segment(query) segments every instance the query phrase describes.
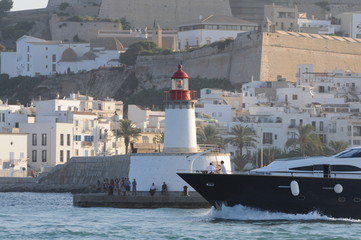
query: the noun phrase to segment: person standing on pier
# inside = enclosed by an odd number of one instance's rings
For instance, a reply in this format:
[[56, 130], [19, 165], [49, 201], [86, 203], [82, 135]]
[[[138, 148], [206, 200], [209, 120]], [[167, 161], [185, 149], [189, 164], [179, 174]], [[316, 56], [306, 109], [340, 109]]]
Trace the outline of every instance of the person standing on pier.
[[153, 182], [152, 184], [149, 191], [151, 196], [153, 196], [154, 195], [156, 191], [156, 188]]
[[135, 177], [132, 183], [132, 195], [136, 196], [137, 187], [137, 183]]

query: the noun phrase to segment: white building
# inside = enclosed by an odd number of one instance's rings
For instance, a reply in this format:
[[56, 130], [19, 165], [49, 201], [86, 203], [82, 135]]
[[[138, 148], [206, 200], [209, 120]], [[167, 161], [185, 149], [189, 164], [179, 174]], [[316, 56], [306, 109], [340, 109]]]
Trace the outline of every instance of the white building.
[[56, 99], [44, 101], [37, 101], [34, 103], [36, 108], [36, 121], [32, 123], [20, 123], [20, 132], [28, 134], [28, 139], [29, 165], [31, 170], [40, 171], [46, 171], [47, 169], [66, 162], [73, 156], [94, 156], [116, 154], [120, 154], [124, 153], [124, 148], [121, 144], [121, 139], [117, 139], [113, 134], [113, 130], [118, 127], [119, 121], [122, 117], [123, 106], [122, 102], [109, 99], [105, 99], [105, 101], [96, 100], [87, 96], [72, 93], [69, 99]]
[[333, 34], [340, 29], [340, 25], [333, 25], [330, 20], [318, 20], [314, 19], [298, 18], [297, 20], [299, 29], [297, 30], [300, 32], [312, 33], [319, 34]]
[[130, 104], [129, 106], [128, 104], [128, 119], [132, 121], [133, 121], [137, 128], [140, 128], [143, 133], [145, 132], [158, 133], [164, 132], [164, 128], [165, 112], [163, 111], [153, 111], [149, 109], [145, 108], [142, 107], [138, 105], [134, 105]]
[[178, 50], [182, 51], [190, 48], [199, 47], [216, 41], [223, 40], [230, 38], [235, 39], [239, 33], [254, 31], [258, 30], [258, 24], [256, 23], [243, 20], [227, 16], [217, 15], [211, 15], [204, 18], [200, 16], [200, 19], [192, 21], [188, 24], [178, 26]]
[[348, 13], [343, 13], [335, 16], [335, 18], [339, 19], [340, 21], [341, 28], [340, 30], [345, 37], [357, 38], [361, 38], [361, 12], [346, 12]]
[[242, 107], [242, 93], [231, 92], [219, 89], [215, 89], [205, 88], [206, 89], [201, 89], [200, 93], [200, 97], [196, 106], [196, 117], [199, 119], [209, 120], [213, 119], [222, 122], [232, 122], [234, 118], [238, 116]]
[[120, 54], [124, 50], [120, 42], [115, 39], [107, 39], [108, 43], [104, 43], [103, 45], [99, 45], [99, 40], [95, 40], [90, 43], [67, 43], [60, 41], [49, 41], [29, 36], [23, 36], [16, 41], [16, 52], [5, 52], [1, 53], [1, 69], [0, 73], [7, 74], [11, 77], [22, 76], [29, 76], [46, 75], [70, 73], [71, 72], [76, 73], [82, 71], [87, 71], [101, 67], [105, 67], [120, 66], [118, 61]]
[[27, 134], [11, 133], [0, 133], [0, 143], [1, 141], [0, 150], [0, 177], [27, 177], [27, 161], [28, 157], [27, 146]]

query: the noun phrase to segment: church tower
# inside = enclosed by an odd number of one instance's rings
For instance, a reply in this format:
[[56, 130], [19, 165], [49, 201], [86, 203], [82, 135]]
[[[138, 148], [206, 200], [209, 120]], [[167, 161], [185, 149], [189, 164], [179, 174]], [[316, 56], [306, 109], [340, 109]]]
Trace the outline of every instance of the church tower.
[[161, 28], [159, 24], [155, 19], [154, 21], [152, 33], [152, 41], [157, 44], [158, 47], [161, 48], [162, 48], [162, 39], [163, 37], [162, 32], [163, 30]]

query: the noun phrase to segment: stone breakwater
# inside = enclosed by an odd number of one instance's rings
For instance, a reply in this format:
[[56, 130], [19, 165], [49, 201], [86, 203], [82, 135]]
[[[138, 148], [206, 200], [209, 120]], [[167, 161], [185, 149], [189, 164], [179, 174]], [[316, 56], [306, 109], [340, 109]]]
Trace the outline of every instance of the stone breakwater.
[[0, 185], [0, 192], [56, 192], [60, 193], [64, 192], [79, 193], [85, 193], [91, 191], [91, 188], [88, 186], [72, 185], [48, 184], [26, 183], [20, 184], [22, 183], [17, 183], [15, 184], [6, 184]]
[[130, 158], [129, 155], [123, 155], [121, 156], [95, 157], [88, 158], [86, 157], [74, 157], [64, 164], [55, 166], [52, 171], [43, 174], [36, 178], [16, 178], [14, 177], [0, 178], [0, 192], [61, 192], [84, 193], [92, 193], [97, 192], [97, 181], [103, 182], [104, 179], [128, 177], [129, 171]]

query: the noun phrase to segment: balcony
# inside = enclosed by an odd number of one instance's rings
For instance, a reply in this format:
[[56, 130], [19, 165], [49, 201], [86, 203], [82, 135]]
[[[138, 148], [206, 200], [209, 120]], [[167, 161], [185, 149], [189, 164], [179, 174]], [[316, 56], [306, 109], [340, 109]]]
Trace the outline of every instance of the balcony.
[[82, 143], [82, 147], [92, 147], [92, 142], [88, 141], [83, 141]]

